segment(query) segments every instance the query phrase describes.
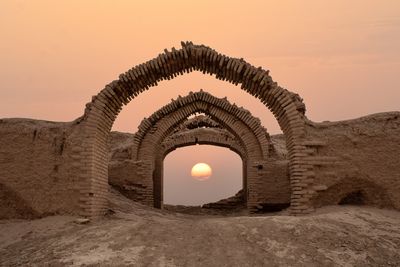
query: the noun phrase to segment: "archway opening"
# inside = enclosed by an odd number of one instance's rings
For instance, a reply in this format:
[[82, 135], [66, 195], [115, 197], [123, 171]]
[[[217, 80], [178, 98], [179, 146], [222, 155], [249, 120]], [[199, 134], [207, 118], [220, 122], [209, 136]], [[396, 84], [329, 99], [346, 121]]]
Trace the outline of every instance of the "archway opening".
[[365, 203], [365, 197], [361, 190], [356, 190], [358, 191], [354, 191], [348, 194], [340, 200], [338, 204], [341, 205], [364, 205]]
[[[168, 154], [164, 160], [163, 190], [164, 194], [163, 201], [165, 206], [169, 205], [198, 206], [206, 205], [209, 207], [216, 207], [219, 205], [211, 206], [209, 204], [234, 197], [237, 193], [243, 189], [243, 173], [242, 160], [239, 155], [226, 148], [209, 145], [197, 145], [180, 148]], [[194, 165], [200, 162], [207, 163], [212, 169], [212, 173], [207, 179], [197, 179], [191, 175], [191, 170]], [[226, 208], [233, 208], [234, 203], [229, 203], [233, 206], [226, 205]], [[244, 201], [239, 204], [243, 205]], [[219, 208], [223, 208], [222, 204]]]
[[[220, 80], [225, 80], [233, 84], [238, 85], [245, 91], [257, 98], [273, 113], [286, 137], [289, 160], [290, 186], [292, 187], [291, 210], [292, 214], [309, 213], [312, 209], [309, 205], [311, 196], [316, 192], [309, 188], [314, 179], [307, 174], [312, 173], [313, 165], [308, 165], [305, 141], [305, 106], [299, 96], [279, 86], [263, 68], [256, 68], [242, 59], [228, 57], [204, 45], [195, 45], [191, 42], [181, 42], [182, 48], [178, 49], [172, 48], [171, 52], [166, 49], [157, 57], [135, 67], [120, 75], [118, 79], [109, 84], [86, 105], [85, 113], [82, 117], [84, 136], [80, 136], [79, 140], [85, 140], [74, 152], [74, 158], [80, 158], [80, 165], [76, 168], [77, 176], [81, 182], [79, 186], [81, 194], [79, 201], [83, 216], [96, 216], [102, 213], [107, 206], [107, 163], [106, 146], [109, 133], [115, 120], [123, 106], [138, 95], [149, 89], [164, 80], [169, 80], [179, 75], [196, 71], [207, 73]], [[151, 165], [151, 162], [143, 161], [142, 165]], [[248, 203], [256, 204], [256, 199], [251, 203], [248, 198]], [[141, 171], [145, 172], [146, 168], [142, 166]]]

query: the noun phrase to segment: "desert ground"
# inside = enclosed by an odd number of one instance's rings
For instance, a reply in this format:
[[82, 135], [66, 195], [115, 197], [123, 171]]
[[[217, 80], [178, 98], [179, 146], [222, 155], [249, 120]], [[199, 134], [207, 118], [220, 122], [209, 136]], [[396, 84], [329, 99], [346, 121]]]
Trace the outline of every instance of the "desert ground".
[[400, 266], [400, 212], [363, 206], [329, 206], [318, 209], [314, 214], [296, 217], [288, 215], [285, 211], [272, 214], [249, 215], [244, 212], [233, 214], [208, 214], [204, 212], [196, 212], [196, 208], [189, 209], [159, 210], [137, 204], [113, 192], [111, 199], [109, 215], [83, 224], [78, 217], [68, 216], [50, 216], [34, 220], [0, 220], [0, 266], [7, 266]]

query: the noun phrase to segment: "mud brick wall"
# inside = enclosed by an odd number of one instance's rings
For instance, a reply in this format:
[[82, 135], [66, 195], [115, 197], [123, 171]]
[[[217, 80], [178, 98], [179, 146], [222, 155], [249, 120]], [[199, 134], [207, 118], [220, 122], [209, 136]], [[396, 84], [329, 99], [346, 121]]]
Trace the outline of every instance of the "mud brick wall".
[[262, 164], [263, 168], [260, 172], [261, 179], [259, 185], [256, 187], [258, 191], [258, 202], [262, 205], [290, 204], [291, 193], [291, 189], [289, 175], [289, 169], [288, 160], [282, 159], [274, 159], [270, 159]]
[[314, 178], [314, 188], [319, 193], [313, 197], [313, 205], [317, 206], [333, 204], [337, 204], [351, 193], [357, 193], [364, 203], [384, 207], [400, 209], [400, 112], [391, 112], [372, 115], [356, 119], [344, 121], [317, 123], [307, 122], [307, 132], [308, 160], [315, 166], [312, 174]]
[[73, 173], [72, 160], [72, 146], [68, 140], [72, 133], [72, 123], [59, 123], [26, 119], [0, 119], [0, 216], [4, 218], [11, 217], [35, 217], [47, 214], [63, 214], [68, 213], [77, 214], [79, 210], [79, 185]]
[[[303, 181], [308, 186], [312, 186], [313, 190], [301, 190], [291, 191], [294, 187], [290, 178], [289, 165], [286, 158], [287, 154], [282, 150], [284, 139], [272, 136], [275, 152], [268, 161], [256, 162], [249, 167], [259, 179], [255, 179], [257, 185], [253, 187], [257, 198], [254, 204], [261, 205], [285, 202], [288, 198], [292, 206], [295, 198], [300, 205], [304, 200], [303, 195], [308, 194], [312, 200], [312, 207], [350, 202], [352, 198], [361, 198], [361, 203], [390, 208], [400, 209], [400, 112], [388, 112], [347, 121], [316, 123], [307, 121], [307, 139], [302, 143], [306, 148], [307, 161], [306, 175], [310, 178]], [[0, 119], [0, 218], [30, 218], [52, 214], [81, 214], [81, 203], [86, 199], [81, 196], [92, 192], [103, 193], [103, 185], [92, 188], [91, 192], [85, 191], [79, 178], [81, 174], [82, 134], [79, 120], [69, 123], [61, 123], [24, 119]], [[153, 185], [145, 183], [143, 178], [150, 175], [149, 170], [154, 168], [150, 162], [130, 161], [130, 148], [133, 144], [133, 135], [112, 133], [108, 153], [115, 152], [115, 158], [110, 161], [110, 169], [113, 165], [122, 172], [134, 173], [137, 181], [131, 185], [148, 204], [153, 201]], [[110, 183], [119, 184], [118, 179], [123, 176], [110, 170]], [[171, 139], [167, 139], [164, 149], [171, 149]], [[182, 140], [194, 141], [190, 137]], [[238, 143], [232, 142], [237, 149]]]
[[124, 195], [129, 198], [140, 203], [151, 206], [153, 205], [153, 184], [151, 178], [149, 181], [148, 177], [152, 177], [153, 173], [152, 174], [153, 167], [151, 162], [135, 161], [127, 159], [123, 160], [111, 161], [109, 165], [109, 184], [111, 185]]

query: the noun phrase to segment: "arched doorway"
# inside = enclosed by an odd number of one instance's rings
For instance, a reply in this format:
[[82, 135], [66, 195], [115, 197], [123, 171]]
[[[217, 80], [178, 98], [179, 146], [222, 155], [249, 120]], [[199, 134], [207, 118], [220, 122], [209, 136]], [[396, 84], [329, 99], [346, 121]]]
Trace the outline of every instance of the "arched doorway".
[[311, 186], [313, 178], [312, 170], [313, 165], [308, 163], [306, 149], [304, 144], [305, 132], [304, 116], [305, 108], [299, 97], [295, 94], [278, 86], [264, 69], [254, 67], [242, 59], [232, 58], [223, 55], [208, 47], [201, 45], [195, 45], [190, 42], [182, 43], [182, 48], [177, 50], [173, 47], [171, 52], [166, 50], [156, 58], [139, 65], [120, 75], [119, 79], [112, 82], [103, 89], [86, 107], [85, 114], [82, 121], [83, 134], [81, 144], [74, 151], [74, 157], [78, 161], [76, 174], [81, 182], [79, 186], [81, 194], [80, 201], [81, 213], [85, 216], [96, 216], [102, 214], [107, 206], [107, 161], [106, 142], [113, 123], [123, 105], [128, 103], [133, 98], [163, 80], [168, 80], [186, 72], [199, 71], [213, 75], [218, 79], [225, 80], [236, 85], [241, 84], [241, 88], [261, 101], [275, 116], [285, 136], [290, 160], [290, 176], [293, 196], [291, 202], [291, 211], [295, 214], [310, 212], [310, 199], [314, 193]]
[[[240, 201], [230, 202], [231, 205], [219, 206], [220, 209], [227, 209], [235, 208], [246, 209], [246, 202], [244, 198], [243, 185], [244, 175], [243, 166], [243, 160], [237, 153], [222, 145], [202, 143], [203, 144], [183, 145], [169, 152], [161, 163], [162, 179], [160, 179], [162, 183], [161, 190], [162, 198], [159, 203], [155, 197], [155, 204], [160, 204], [162, 209], [168, 209], [170, 205], [201, 206], [205, 204], [214, 203], [224, 200], [230, 199], [240, 191]], [[200, 162], [205, 163], [211, 168], [211, 175], [198, 177], [192, 174], [192, 168]], [[206, 129], [194, 129], [194, 131], [201, 130]]]
[[[139, 127], [139, 131], [135, 134], [132, 148], [131, 157], [136, 168], [141, 171], [136, 171], [136, 180], [142, 181], [144, 198], [148, 201], [145, 204], [158, 207], [162, 199], [160, 195], [162, 191], [162, 162], [169, 150], [185, 145], [191, 145], [188, 143], [173, 142], [176, 146], [170, 148], [165, 152], [160, 149], [165, 139], [171, 135], [180, 125], [186, 121], [188, 117], [198, 112], [203, 112], [230, 132], [234, 137], [236, 141], [230, 145], [232, 149], [239, 149], [239, 146], [234, 147], [235, 143], [239, 144], [241, 148], [240, 155], [244, 160], [244, 188], [246, 192], [247, 200], [247, 205], [251, 209], [257, 206], [259, 200], [257, 188], [258, 179], [263, 171], [263, 168], [268, 157], [269, 147], [268, 135], [265, 130], [261, 125], [259, 120], [252, 116], [250, 112], [244, 109], [231, 104], [225, 99], [217, 98], [203, 91], [199, 91], [177, 99], [153, 113], [150, 117], [143, 120]], [[220, 141], [218, 145], [228, 145], [226, 141]], [[207, 136], [197, 137], [197, 141], [202, 138], [206, 141]], [[150, 198], [151, 192], [154, 192], [154, 199]], [[211, 137], [208, 144], [212, 144]]]

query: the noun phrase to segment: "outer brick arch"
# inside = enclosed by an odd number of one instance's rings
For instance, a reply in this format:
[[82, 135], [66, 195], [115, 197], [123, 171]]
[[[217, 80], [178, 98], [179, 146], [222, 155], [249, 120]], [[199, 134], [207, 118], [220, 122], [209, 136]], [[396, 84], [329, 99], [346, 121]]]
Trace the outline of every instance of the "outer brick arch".
[[187, 120], [188, 117], [198, 112], [203, 112], [232, 133], [243, 149], [239, 155], [244, 155], [244, 164], [247, 168], [244, 170], [243, 185], [244, 189], [248, 189], [248, 199], [247, 204], [250, 209], [254, 209], [259, 203], [257, 202], [258, 196], [257, 185], [262, 177], [258, 166], [263, 166], [268, 158], [268, 150], [270, 143], [267, 137], [266, 130], [261, 125], [259, 120], [251, 115], [249, 111], [231, 104], [225, 99], [219, 99], [205, 92], [201, 91], [199, 92], [191, 93], [187, 96], [178, 98], [154, 113], [147, 119], [143, 120], [139, 131], [135, 134], [132, 152], [132, 159], [143, 163], [149, 168], [150, 172], [141, 174], [141, 176], [147, 186], [148, 191], [144, 194], [148, 196], [154, 191], [153, 199], [149, 199], [149, 205], [155, 205], [157, 208], [162, 206], [157, 204], [162, 201], [162, 162], [164, 155], [160, 153], [160, 147], [164, 140], [171, 135], [177, 127]]
[[76, 165], [78, 178], [81, 182], [79, 186], [81, 212], [82, 216], [97, 216], [103, 214], [107, 207], [107, 158], [106, 145], [109, 133], [115, 120], [123, 105], [144, 91], [164, 80], [169, 80], [185, 72], [189, 73], [195, 70], [214, 75], [217, 79], [224, 80], [236, 85], [241, 84], [241, 88], [261, 101], [275, 116], [285, 136], [290, 160], [290, 173], [293, 196], [291, 203], [291, 210], [293, 214], [306, 213], [311, 211], [310, 199], [316, 191], [312, 191], [313, 177], [307, 174], [312, 172], [312, 164], [308, 163], [306, 159], [304, 106], [299, 97], [295, 94], [278, 86], [264, 69], [254, 67], [242, 59], [228, 57], [204, 45], [195, 45], [190, 42], [182, 42], [182, 49], [172, 48], [171, 52], [166, 50], [156, 58], [134, 67], [109, 84], [87, 105], [82, 123], [83, 131], [81, 145], [74, 149], [75, 158], [80, 162]]

